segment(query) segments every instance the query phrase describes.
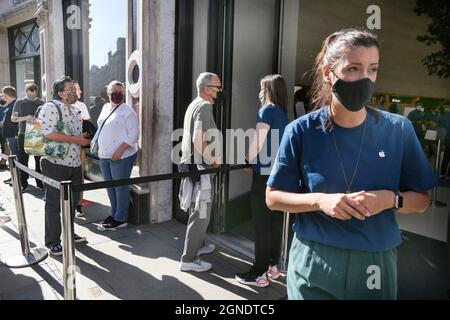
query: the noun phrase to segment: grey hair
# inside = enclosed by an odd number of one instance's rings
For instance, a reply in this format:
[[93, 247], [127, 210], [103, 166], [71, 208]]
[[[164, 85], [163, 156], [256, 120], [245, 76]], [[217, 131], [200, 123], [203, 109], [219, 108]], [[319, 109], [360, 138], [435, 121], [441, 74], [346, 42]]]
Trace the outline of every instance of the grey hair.
[[196, 84], [198, 93], [202, 92], [206, 87], [207, 85], [211, 84], [212, 80], [216, 77], [218, 78], [218, 75], [208, 72], [204, 72], [206, 73], [201, 73], [197, 79]]
[[116, 80], [111, 81], [109, 84], [108, 84], [106, 88], [107, 88], [107, 93], [111, 93], [114, 87], [117, 86], [122, 86], [120, 87], [124, 88], [124, 84]]

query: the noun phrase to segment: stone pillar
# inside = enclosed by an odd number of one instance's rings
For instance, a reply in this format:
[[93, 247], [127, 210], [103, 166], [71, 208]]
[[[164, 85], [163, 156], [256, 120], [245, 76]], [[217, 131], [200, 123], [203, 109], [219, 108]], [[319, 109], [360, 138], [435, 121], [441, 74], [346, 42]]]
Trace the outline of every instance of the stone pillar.
[[63, 22], [62, 2], [58, 0], [37, 0], [37, 10], [35, 15], [39, 26], [41, 49], [41, 67], [42, 83], [43, 99], [51, 99], [51, 87], [53, 82], [65, 74], [64, 38]]
[[[82, 0], [81, 6], [82, 10], [82, 37], [83, 59], [83, 85], [82, 92], [86, 93], [90, 92], [90, 63], [89, 54], [90, 50], [89, 45], [89, 31], [91, 26], [90, 24], [92, 20], [89, 17], [89, 6], [90, 8], [89, 0]], [[89, 95], [84, 94], [84, 101], [88, 107], [90, 105], [90, 99]]]
[[293, 111], [294, 96], [292, 90], [295, 85], [296, 76], [295, 71], [296, 71], [297, 55], [298, 30], [299, 16], [299, 0], [284, 0], [282, 10], [282, 31], [280, 36], [281, 45], [279, 61], [280, 61], [280, 74], [282, 74], [286, 81], [288, 89], [289, 105], [288, 112], [289, 110], [290, 120], [294, 118]]
[[5, 86], [10, 84], [10, 80], [9, 59], [9, 52], [7, 28], [0, 27], [0, 89]]
[[[141, 30], [140, 35], [141, 39], [140, 74], [140, 105], [141, 139], [142, 155], [140, 165], [140, 172], [141, 176], [170, 173], [173, 171], [171, 156], [172, 145], [171, 137], [173, 129], [174, 117], [173, 111], [174, 95], [174, 63], [175, 41], [175, 0], [140, 0], [141, 10]], [[152, 224], [172, 220], [172, 180], [150, 184], [150, 214]]]
[[49, 85], [47, 81], [47, 73], [50, 72], [47, 67], [50, 63], [49, 58], [47, 54], [48, 50], [48, 33], [49, 35], [48, 24], [49, 16], [48, 9], [48, 5], [47, 1], [37, 1], [36, 21], [39, 27], [40, 52], [41, 66], [41, 90], [43, 99], [49, 100], [50, 96], [51, 89], [49, 89]]

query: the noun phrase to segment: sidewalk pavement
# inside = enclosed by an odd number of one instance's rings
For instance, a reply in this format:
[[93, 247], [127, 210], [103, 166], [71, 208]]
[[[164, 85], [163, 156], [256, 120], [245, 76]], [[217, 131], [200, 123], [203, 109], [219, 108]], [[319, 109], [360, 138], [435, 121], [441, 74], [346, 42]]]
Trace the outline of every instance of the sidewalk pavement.
[[[75, 233], [88, 238], [88, 244], [76, 245], [77, 268], [79, 267], [76, 280], [77, 288], [77, 296], [79, 300], [160, 300], [276, 300], [285, 298], [286, 294], [285, 278], [281, 277], [267, 288], [257, 288], [239, 284], [234, 278], [234, 273], [245, 271], [251, 267], [250, 260], [216, 243], [216, 252], [202, 258], [213, 264], [213, 269], [205, 273], [188, 273], [179, 271], [179, 263], [184, 245], [185, 225], [175, 221], [154, 225], [137, 226], [131, 225], [124, 229], [116, 232], [97, 231], [97, 224], [109, 215], [109, 202], [105, 190], [85, 192], [84, 198], [95, 203], [83, 209], [87, 216], [75, 219]], [[62, 300], [64, 292], [62, 277], [62, 257], [49, 257], [38, 265], [21, 269], [12, 269], [0, 264], [0, 300]], [[21, 252], [12, 188], [2, 182], [10, 177], [9, 171], [0, 171], [0, 210], [10, 215], [12, 221], [0, 227], [0, 262]], [[44, 209], [43, 192], [33, 187], [35, 179], [29, 179], [31, 190], [23, 195], [30, 242], [32, 247], [44, 247]]]

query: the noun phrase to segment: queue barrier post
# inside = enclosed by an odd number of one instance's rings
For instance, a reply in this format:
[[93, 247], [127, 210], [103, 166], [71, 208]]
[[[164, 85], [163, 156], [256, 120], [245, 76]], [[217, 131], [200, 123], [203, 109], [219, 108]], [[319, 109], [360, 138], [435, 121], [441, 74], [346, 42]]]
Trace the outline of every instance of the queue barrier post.
[[[431, 202], [430, 206], [433, 208], [445, 207], [448, 205], [447, 204], [438, 200], [437, 201], [438, 185], [437, 187], [433, 189], [432, 193]], [[440, 165], [441, 142], [441, 139], [438, 139], [437, 150], [436, 160], [435, 167], [436, 172], [439, 173]]]
[[283, 223], [282, 244], [281, 252], [280, 265], [280, 272], [282, 273], [286, 273], [288, 268], [288, 249], [289, 233], [289, 229], [290, 213], [286, 212], [284, 214]]
[[19, 226], [19, 232], [21, 244], [22, 254], [9, 258], [4, 262], [6, 266], [13, 268], [24, 268], [41, 262], [48, 257], [48, 251], [43, 248], [30, 248], [28, 234], [28, 230], [25, 213], [22, 190], [20, 182], [20, 174], [19, 169], [16, 165], [17, 157], [16, 155], [8, 157], [9, 166], [11, 173], [16, 212]]
[[63, 272], [64, 294], [64, 300], [76, 300], [76, 260], [74, 246], [74, 220], [73, 222], [74, 213], [72, 183], [71, 181], [66, 181], [61, 183], [60, 192], [60, 197], [62, 212], [62, 222], [63, 230], [62, 228], [63, 244]]

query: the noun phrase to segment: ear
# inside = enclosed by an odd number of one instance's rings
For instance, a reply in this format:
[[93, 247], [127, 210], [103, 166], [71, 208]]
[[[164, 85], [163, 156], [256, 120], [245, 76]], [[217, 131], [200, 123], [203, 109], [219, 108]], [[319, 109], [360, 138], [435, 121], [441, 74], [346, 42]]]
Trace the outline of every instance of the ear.
[[322, 74], [325, 81], [331, 85], [332, 85], [333, 81], [332, 80], [332, 73], [329, 67], [327, 66], [322, 68]]

